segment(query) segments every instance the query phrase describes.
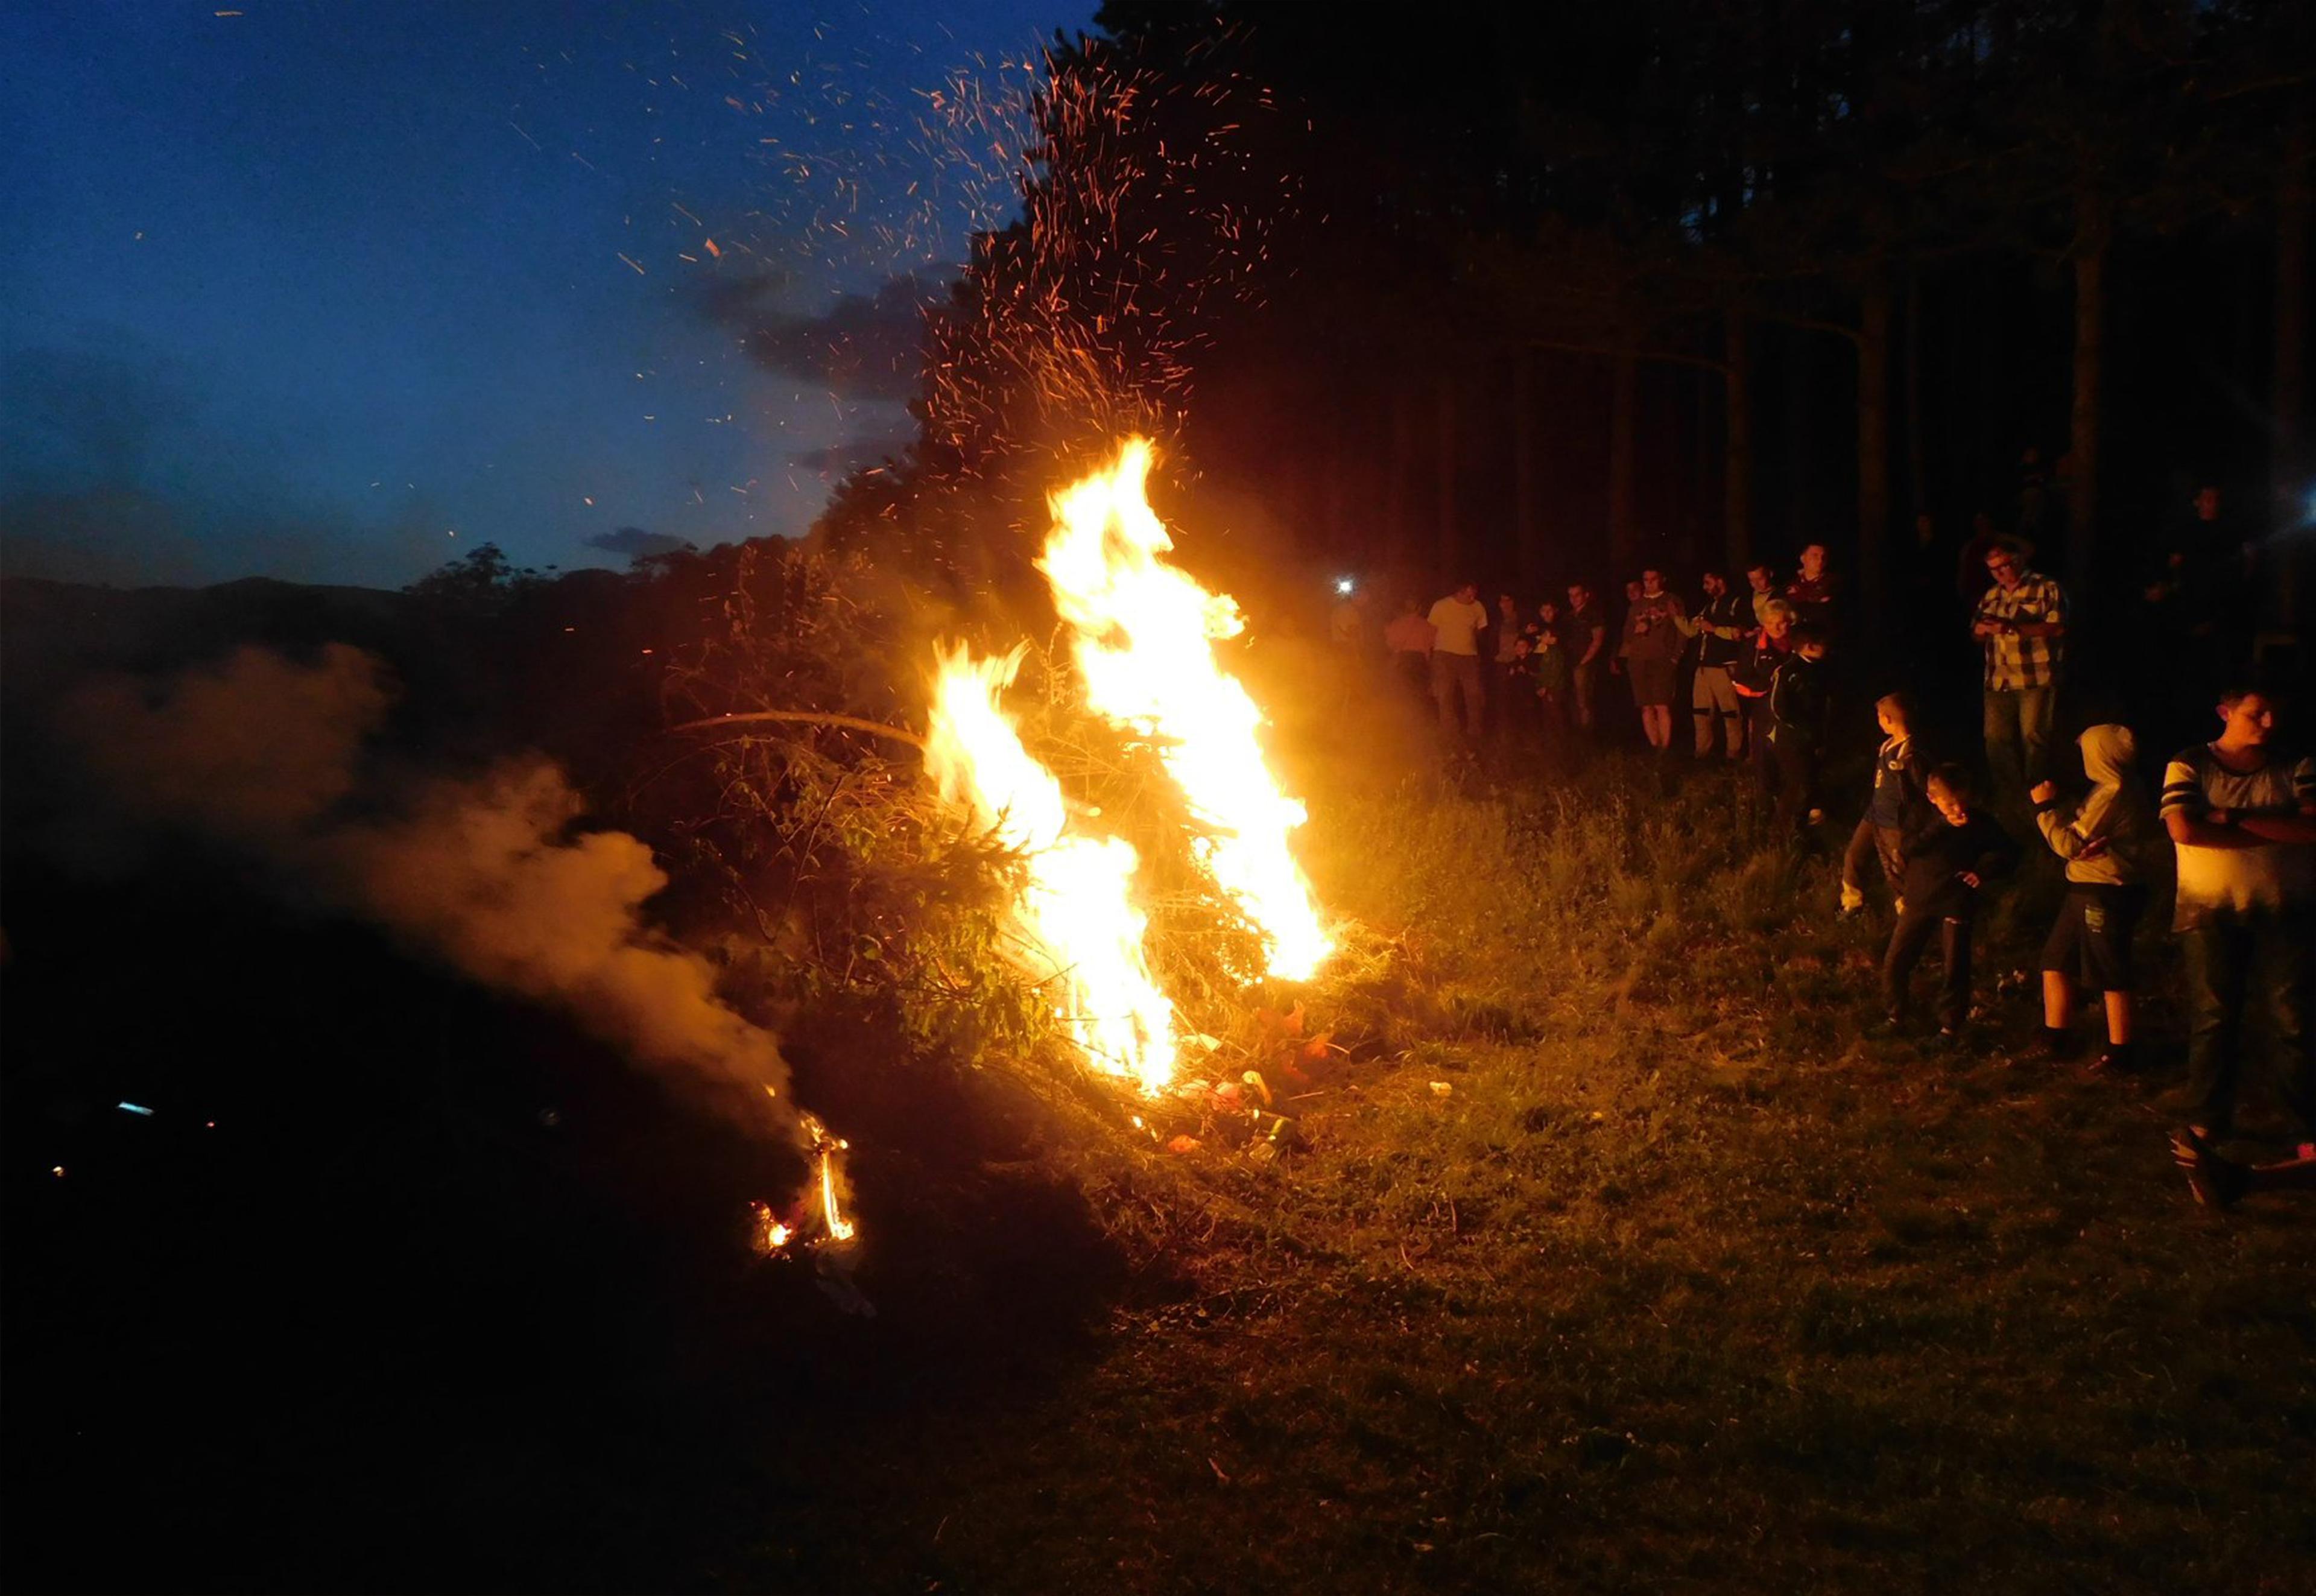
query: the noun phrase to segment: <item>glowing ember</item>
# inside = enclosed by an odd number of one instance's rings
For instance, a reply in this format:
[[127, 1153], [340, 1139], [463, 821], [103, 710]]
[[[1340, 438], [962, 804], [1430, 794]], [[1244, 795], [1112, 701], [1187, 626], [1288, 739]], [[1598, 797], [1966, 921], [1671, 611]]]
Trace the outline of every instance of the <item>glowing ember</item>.
[[1115, 466], [1084, 478], [1051, 499], [1055, 524], [1038, 565], [1048, 579], [1060, 614], [1075, 632], [1075, 654], [1093, 710], [1151, 735], [1194, 813], [1215, 832], [1201, 843], [1216, 881], [1265, 935], [1268, 974], [1296, 980], [1309, 978], [1332, 950], [1307, 878], [1290, 850], [1289, 836], [1307, 818], [1304, 805], [1282, 793], [1263, 757], [1257, 734], [1265, 718], [1242, 684], [1220, 667], [1212, 645], [1243, 630], [1243, 620], [1231, 597], [1209, 593], [1189, 575], [1160, 560], [1172, 541], [1145, 495], [1154, 450], [1146, 439], [1127, 441]]
[[857, 1226], [843, 1218], [840, 1210], [838, 1193], [837, 1155], [850, 1146], [844, 1139], [832, 1136], [819, 1120], [808, 1113], [801, 1116], [803, 1126], [811, 1138], [812, 1149], [817, 1160], [823, 1224], [826, 1240], [840, 1244], [852, 1240], [857, 1234]]
[[768, 1254], [778, 1253], [788, 1245], [792, 1234], [788, 1226], [780, 1221], [770, 1205], [760, 1201], [752, 1203], [750, 1207], [754, 1224], [754, 1242], [757, 1252]]
[[945, 799], [964, 808], [1003, 844], [1025, 857], [1029, 880], [1015, 905], [1016, 958], [1044, 987], [1078, 1046], [1099, 1070], [1135, 1079], [1147, 1092], [1162, 1091], [1172, 1077], [1177, 1049], [1171, 1005], [1150, 975], [1142, 947], [1146, 919], [1129, 896], [1138, 855], [1126, 841], [1073, 833], [1057, 780], [1028, 753], [998, 700], [1020, 666], [1020, 648], [1002, 658], [977, 658], [962, 647], [939, 652], [925, 762]]

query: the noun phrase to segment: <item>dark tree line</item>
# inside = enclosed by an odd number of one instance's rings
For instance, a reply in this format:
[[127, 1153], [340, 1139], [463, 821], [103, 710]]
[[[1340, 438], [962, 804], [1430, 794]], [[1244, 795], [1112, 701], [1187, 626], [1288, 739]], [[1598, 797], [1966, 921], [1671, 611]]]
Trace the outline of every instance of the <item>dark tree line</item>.
[[[1093, 37], [1056, 43], [1020, 222], [986, 238], [931, 328], [922, 440], [899, 471], [840, 495], [826, 525], [840, 539], [915, 523], [927, 488], [1049, 484], [1053, 459], [1132, 425], [1157, 430], [1203, 477], [1252, 493], [1313, 558], [1439, 579], [1454, 569], [1508, 582], [1743, 560], [1827, 540], [1871, 604], [1967, 536], [1973, 513], [2019, 521], [2024, 450], [2044, 461], [2042, 562], [2092, 593], [2125, 593], [2142, 544], [2207, 480], [2225, 485], [2248, 537], [2287, 531], [2306, 519], [2309, 110], [2316, 68], [2309, 7], [2248, 0], [1639, 1], [1604, 8], [1448, 3], [1409, 13], [1112, 0]], [[2276, 602], [2294, 602], [2280, 547]]]

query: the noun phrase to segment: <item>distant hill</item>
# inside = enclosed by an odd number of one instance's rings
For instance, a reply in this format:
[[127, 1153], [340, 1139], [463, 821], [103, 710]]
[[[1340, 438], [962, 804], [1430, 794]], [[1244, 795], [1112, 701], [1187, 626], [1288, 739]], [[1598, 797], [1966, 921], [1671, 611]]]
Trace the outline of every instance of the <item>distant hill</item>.
[[352, 586], [307, 585], [256, 576], [202, 588], [161, 587], [122, 589], [28, 577], [0, 578], [0, 692], [17, 703], [44, 697], [92, 670], [166, 670], [246, 644], [266, 645], [298, 654], [336, 640], [392, 654], [409, 623], [412, 601], [402, 593]]

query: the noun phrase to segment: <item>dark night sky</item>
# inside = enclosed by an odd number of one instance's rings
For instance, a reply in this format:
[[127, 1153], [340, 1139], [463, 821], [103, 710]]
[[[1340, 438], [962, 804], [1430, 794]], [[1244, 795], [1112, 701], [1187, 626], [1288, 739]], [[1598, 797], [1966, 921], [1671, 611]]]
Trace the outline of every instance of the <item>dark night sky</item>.
[[[7, 572], [127, 583], [214, 581], [246, 575], [397, 585], [487, 539], [524, 565], [621, 564], [621, 528], [709, 542], [803, 529], [851, 456], [907, 431], [893, 363], [913, 317], [910, 273], [938, 285], [975, 224], [1008, 203], [1010, 171], [989, 152], [1040, 40], [1088, 25], [1091, 0], [836, 0], [815, 6], [711, 0], [575, 5], [541, 1], [38, 0], [11, 7], [9, 92], [0, 108], [0, 171], [13, 201], [0, 257], [0, 530]], [[848, 336], [851, 359], [833, 373], [824, 352]]]

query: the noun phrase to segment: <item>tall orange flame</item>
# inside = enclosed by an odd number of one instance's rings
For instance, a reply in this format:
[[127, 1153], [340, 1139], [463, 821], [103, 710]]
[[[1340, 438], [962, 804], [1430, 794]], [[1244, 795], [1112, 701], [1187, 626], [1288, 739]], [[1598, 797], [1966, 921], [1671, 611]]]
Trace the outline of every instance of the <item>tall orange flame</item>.
[[1145, 1092], [1157, 1092], [1171, 1080], [1177, 1054], [1172, 1007], [1150, 974], [1142, 947], [1146, 918], [1133, 904], [1130, 888], [1139, 857], [1127, 842], [1073, 832], [1058, 780], [1024, 748], [999, 699], [1019, 668], [1022, 648], [1000, 658], [977, 658], [961, 646], [939, 650], [925, 762], [943, 795], [1026, 860], [1029, 880], [1014, 907], [1017, 958], [1041, 985], [1077, 1044], [1098, 1069], [1135, 1079]]
[[1307, 817], [1303, 805], [1282, 791], [1266, 763], [1257, 735], [1265, 718], [1242, 684], [1221, 667], [1213, 646], [1243, 631], [1243, 620], [1231, 597], [1210, 593], [1185, 572], [1161, 560], [1173, 542], [1146, 498], [1145, 485], [1154, 453], [1149, 441], [1135, 437], [1125, 443], [1114, 466], [1083, 478], [1050, 500], [1055, 522], [1040, 561], [1060, 613], [1075, 633], [1074, 651], [1092, 709], [1114, 721], [1142, 728], [1158, 739], [1161, 757], [1198, 817], [1214, 829], [1202, 845], [1216, 881], [1265, 935], [1268, 974], [1296, 980], [1308, 979], [1333, 950], [1309, 882], [1291, 851], [1290, 837]]

